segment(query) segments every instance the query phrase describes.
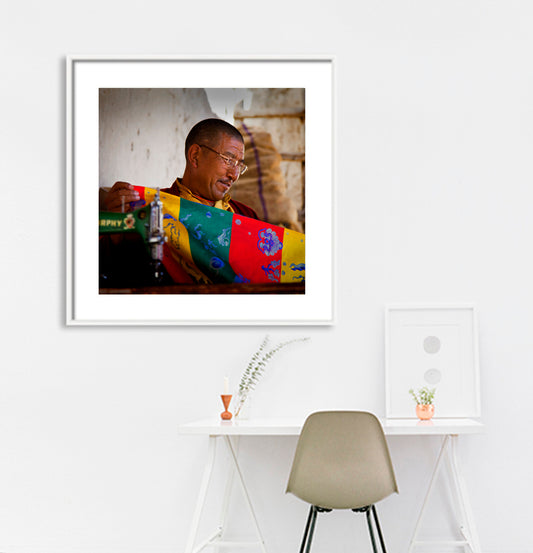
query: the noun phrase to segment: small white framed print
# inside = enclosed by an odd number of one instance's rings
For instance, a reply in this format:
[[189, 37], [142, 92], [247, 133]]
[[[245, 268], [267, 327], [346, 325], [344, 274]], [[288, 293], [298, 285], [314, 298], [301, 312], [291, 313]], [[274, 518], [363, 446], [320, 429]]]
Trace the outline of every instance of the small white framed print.
[[408, 390], [425, 387], [435, 388], [435, 418], [460, 418], [480, 416], [480, 399], [477, 320], [475, 307], [471, 304], [451, 305], [402, 305], [386, 306], [385, 314], [386, 418], [415, 418], [415, 402]]

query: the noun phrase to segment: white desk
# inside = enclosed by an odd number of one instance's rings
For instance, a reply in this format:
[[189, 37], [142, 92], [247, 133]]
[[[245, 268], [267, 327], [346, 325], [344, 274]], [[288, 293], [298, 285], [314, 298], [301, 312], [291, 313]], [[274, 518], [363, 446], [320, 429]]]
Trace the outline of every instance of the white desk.
[[[277, 418], [240, 420], [226, 422], [215, 418], [179, 425], [180, 434], [189, 434], [204, 435], [209, 437], [208, 455], [188, 541], [185, 553], [198, 553], [206, 547], [215, 545], [219, 547], [254, 546], [266, 553], [266, 548], [261, 532], [237, 457], [234, 440], [244, 436], [299, 436], [304, 419]], [[381, 420], [386, 436], [400, 436], [435, 435], [442, 436], [442, 442], [428, 487], [411, 539], [408, 553], [420, 546], [463, 546], [472, 553], [481, 553], [478, 538], [466, 488], [463, 481], [456, 453], [458, 435], [484, 432], [484, 425], [472, 419], [437, 419], [427, 422], [423, 422], [413, 419]], [[223, 540], [230, 491], [233, 479], [233, 473], [228, 478], [220, 522], [215, 531], [202, 542], [196, 543], [199, 524], [216, 456], [216, 443], [218, 438], [222, 439], [227, 446], [234, 471], [237, 476], [253, 521], [257, 536], [257, 542], [232, 542]], [[455, 493], [459, 528], [464, 538], [460, 540], [451, 540], [435, 542], [419, 541], [418, 535], [424, 512], [438, 473], [445, 460]]]

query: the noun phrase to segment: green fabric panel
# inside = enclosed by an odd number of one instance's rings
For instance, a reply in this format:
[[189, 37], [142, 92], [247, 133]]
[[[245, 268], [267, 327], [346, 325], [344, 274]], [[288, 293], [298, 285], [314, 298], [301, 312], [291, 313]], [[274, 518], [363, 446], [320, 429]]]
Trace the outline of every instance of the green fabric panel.
[[236, 276], [229, 263], [229, 251], [233, 214], [217, 208], [211, 207], [181, 199], [180, 206], [180, 222], [188, 229], [191, 253], [197, 266], [215, 282], [234, 282]]

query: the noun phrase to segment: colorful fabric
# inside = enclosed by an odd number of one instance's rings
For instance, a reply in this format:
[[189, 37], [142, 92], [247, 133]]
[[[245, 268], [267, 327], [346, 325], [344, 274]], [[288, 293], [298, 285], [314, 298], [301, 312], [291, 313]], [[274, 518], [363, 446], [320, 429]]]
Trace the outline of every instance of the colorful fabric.
[[[301, 233], [213, 207], [190, 201], [161, 191], [160, 196], [163, 206], [163, 224], [167, 240], [166, 254], [163, 261], [168, 272], [177, 282], [181, 282], [179, 274], [183, 269], [198, 282], [226, 283], [296, 283], [305, 281], [305, 235]], [[156, 190], [148, 188], [135, 187], [147, 204], [153, 200]]]

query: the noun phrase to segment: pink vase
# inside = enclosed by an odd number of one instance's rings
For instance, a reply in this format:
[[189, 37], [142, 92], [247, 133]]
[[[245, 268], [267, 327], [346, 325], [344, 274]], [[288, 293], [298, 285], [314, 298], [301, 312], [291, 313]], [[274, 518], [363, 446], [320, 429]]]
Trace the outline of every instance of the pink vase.
[[417, 417], [421, 420], [429, 420], [433, 417], [435, 409], [433, 404], [426, 405], [422, 404], [417, 404], [416, 409], [416, 413]]

